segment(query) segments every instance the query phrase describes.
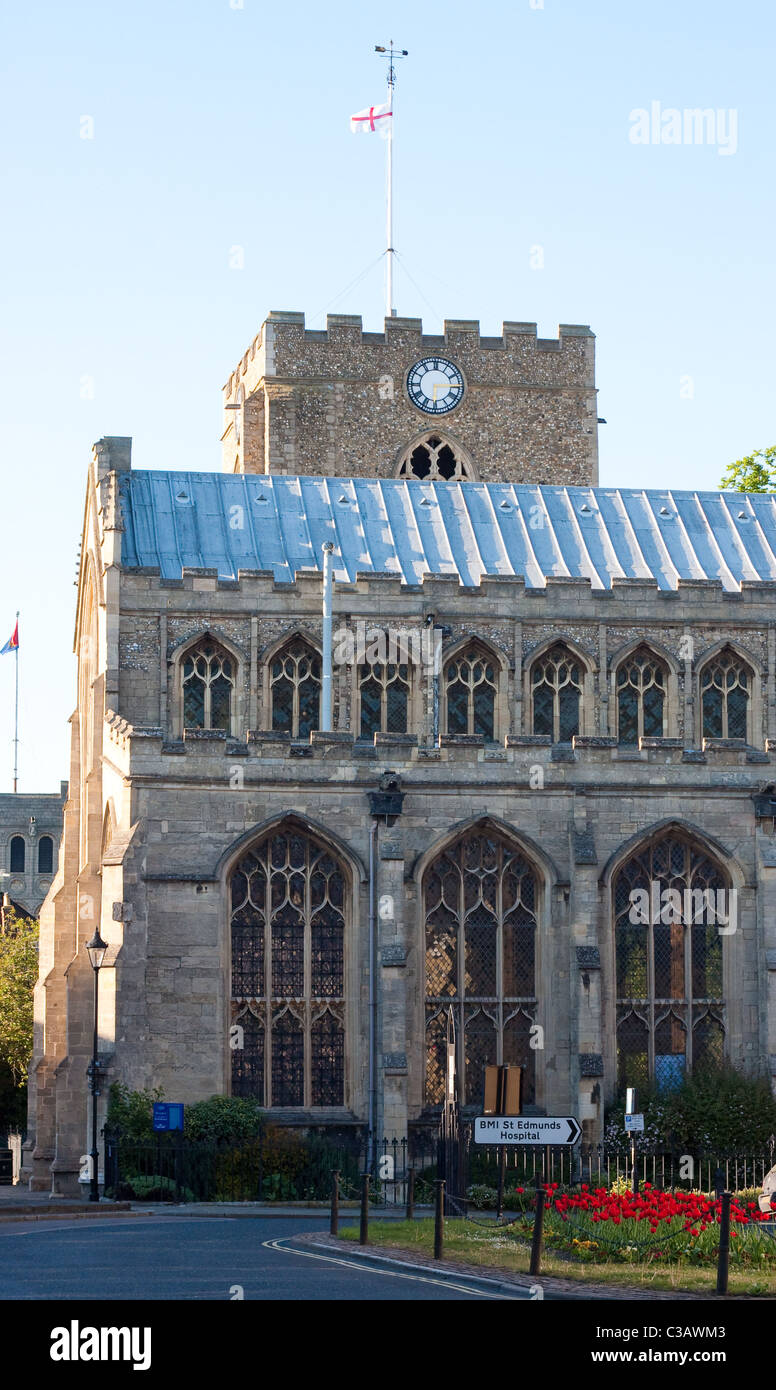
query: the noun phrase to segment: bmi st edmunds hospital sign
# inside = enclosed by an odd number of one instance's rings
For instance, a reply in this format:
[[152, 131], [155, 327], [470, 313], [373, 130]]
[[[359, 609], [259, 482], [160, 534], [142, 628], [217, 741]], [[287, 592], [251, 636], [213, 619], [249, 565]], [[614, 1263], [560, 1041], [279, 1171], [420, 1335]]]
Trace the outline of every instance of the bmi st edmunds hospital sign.
[[481, 1116], [474, 1120], [474, 1138], [476, 1143], [485, 1144], [530, 1145], [574, 1145], [580, 1138], [581, 1128], [575, 1117], [517, 1116]]

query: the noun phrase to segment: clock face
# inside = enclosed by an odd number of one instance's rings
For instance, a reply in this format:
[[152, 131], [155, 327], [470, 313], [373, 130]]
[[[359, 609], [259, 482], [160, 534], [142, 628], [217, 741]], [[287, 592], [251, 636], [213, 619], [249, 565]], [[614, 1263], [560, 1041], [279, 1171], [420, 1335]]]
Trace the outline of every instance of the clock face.
[[455, 408], [464, 396], [464, 381], [460, 370], [449, 360], [435, 356], [422, 359], [410, 368], [407, 378], [407, 390], [411, 402], [424, 413], [438, 415], [446, 414]]

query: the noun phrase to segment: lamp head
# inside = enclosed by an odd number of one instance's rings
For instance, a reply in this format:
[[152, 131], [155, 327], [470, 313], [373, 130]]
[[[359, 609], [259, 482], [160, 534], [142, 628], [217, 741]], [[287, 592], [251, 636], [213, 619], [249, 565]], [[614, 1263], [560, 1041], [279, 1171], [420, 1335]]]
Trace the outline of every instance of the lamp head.
[[86, 949], [88, 953], [92, 967], [96, 972], [100, 969], [102, 965], [109, 945], [101, 937], [98, 928], [95, 928], [94, 934], [90, 941], [86, 944]]

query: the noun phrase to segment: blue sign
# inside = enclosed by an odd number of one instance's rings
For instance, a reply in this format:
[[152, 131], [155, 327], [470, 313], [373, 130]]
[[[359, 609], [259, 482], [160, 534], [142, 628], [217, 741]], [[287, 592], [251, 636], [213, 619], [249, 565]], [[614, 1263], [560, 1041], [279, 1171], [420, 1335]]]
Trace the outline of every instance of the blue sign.
[[164, 1132], [174, 1130], [183, 1130], [184, 1124], [184, 1104], [178, 1103], [154, 1102], [153, 1107], [153, 1131], [158, 1132]]

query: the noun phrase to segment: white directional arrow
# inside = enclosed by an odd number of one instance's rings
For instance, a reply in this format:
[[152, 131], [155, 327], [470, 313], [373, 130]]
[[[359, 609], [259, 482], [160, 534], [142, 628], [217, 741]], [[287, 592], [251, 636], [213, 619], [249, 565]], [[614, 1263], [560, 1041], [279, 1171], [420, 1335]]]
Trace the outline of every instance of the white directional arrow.
[[576, 1118], [567, 1116], [562, 1117], [532, 1116], [478, 1116], [474, 1122], [474, 1138], [476, 1143], [484, 1144], [531, 1145], [561, 1145], [570, 1146], [577, 1143], [581, 1135], [581, 1128]]

